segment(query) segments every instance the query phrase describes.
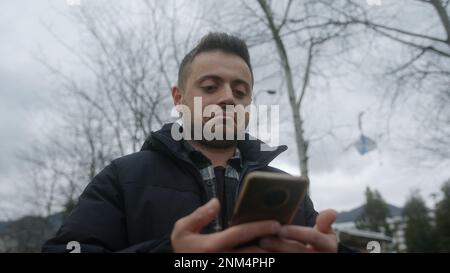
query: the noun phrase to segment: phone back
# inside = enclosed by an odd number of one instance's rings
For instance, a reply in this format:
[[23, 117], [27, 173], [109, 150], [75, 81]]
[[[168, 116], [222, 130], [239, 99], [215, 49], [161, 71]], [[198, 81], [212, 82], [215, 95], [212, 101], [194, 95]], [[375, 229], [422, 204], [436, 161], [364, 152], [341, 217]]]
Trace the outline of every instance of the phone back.
[[309, 183], [307, 178], [267, 172], [252, 172], [246, 177], [237, 201], [232, 219], [230, 225], [236, 225], [242, 223], [263, 220], [278, 220], [282, 225], [291, 223], [305, 196]]

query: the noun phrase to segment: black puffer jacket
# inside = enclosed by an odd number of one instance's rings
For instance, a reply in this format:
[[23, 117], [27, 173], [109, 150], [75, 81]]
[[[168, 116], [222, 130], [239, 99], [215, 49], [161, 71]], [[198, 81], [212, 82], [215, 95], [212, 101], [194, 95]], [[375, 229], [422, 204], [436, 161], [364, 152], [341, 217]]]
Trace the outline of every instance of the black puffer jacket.
[[[43, 248], [43, 252], [69, 252], [66, 248], [69, 241], [78, 241], [81, 246], [81, 252], [162, 252], [171, 251], [170, 234], [175, 222], [180, 218], [189, 214], [207, 201], [202, 179], [200, 174], [185, 154], [181, 152], [183, 148], [182, 143], [171, 138], [171, 124], [167, 124], [160, 130], [152, 133], [139, 152], [116, 159], [96, 176], [88, 185], [80, 197], [77, 205], [57, 233], [55, 237], [46, 242]], [[282, 171], [268, 166], [273, 159], [288, 148], [282, 145], [273, 151], [260, 151], [260, 141], [252, 140], [240, 141], [238, 146], [246, 161], [239, 181], [248, 173], [255, 170], [278, 172]], [[317, 214], [309, 197], [306, 197], [303, 205], [294, 219], [294, 224], [309, 226], [313, 226]]]

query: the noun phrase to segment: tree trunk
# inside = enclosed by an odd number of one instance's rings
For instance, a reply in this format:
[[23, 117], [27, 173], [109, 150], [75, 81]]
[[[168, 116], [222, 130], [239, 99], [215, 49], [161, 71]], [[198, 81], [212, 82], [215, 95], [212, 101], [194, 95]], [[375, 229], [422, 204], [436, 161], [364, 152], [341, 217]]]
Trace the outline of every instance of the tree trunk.
[[[278, 27], [276, 27], [272, 16], [272, 12], [265, 0], [257, 0], [265, 14], [279, 55], [282, 65], [285, 78], [287, 85], [287, 89], [294, 123], [295, 133], [295, 138], [299, 160], [300, 174], [306, 177], [308, 176], [308, 161], [307, 150], [308, 146], [304, 136], [303, 121], [301, 115], [301, 99], [296, 100], [295, 90], [293, 81], [292, 72], [287, 53], [283, 41], [280, 36]], [[305, 91], [306, 83], [304, 82], [303, 92]], [[304, 78], [307, 82], [307, 77]], [[302, 98], [303, 94], [299, 97]]]

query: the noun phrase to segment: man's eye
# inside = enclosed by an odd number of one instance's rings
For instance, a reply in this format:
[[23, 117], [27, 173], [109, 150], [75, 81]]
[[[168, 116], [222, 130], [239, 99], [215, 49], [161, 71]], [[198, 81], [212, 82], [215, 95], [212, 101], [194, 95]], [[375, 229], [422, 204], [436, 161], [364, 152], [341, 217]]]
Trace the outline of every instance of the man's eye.
[[206, 86], [202, 87], [203, 90], [207, 92], [211, 92], [215, 91], [217, 87], [216, 86], [212, 86], [213, 85], [209, 86]]
[[238, 97], [244, 97], [246, 94], [246, 92], [241, 90], [234, 90], [234, 94]]

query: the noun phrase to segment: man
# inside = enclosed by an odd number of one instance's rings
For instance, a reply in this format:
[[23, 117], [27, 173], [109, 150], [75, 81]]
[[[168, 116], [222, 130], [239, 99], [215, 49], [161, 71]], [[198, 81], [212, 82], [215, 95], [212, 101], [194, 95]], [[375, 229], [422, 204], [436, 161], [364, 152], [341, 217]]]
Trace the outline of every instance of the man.
[[[43, 252], [69, 252], [66, 248], [69, 242], [74, 241], [79, 244], [81, 252], [297, 252], [336, 252], [338, 248], [336, 237], [331, 227], [336, 216], [334, 211], [328, 210], [318, 215], [307, 195], [291, 226], [281, 226], [277, 221], [261, 221], [228, 227], [228, 223], [233, 209], [240, 183], [245, 175], [255, 170], [277, 172], [282, 172], [267, 165], [285, 149], [284, 145], [268, 151], [262, 151], [260, 140], [244, 140], [215, 138], [207, 140], [203, 134], [199, 139], [189, 137], [195, 134], [194, 123], [190, 124], [190, 118], [196, 119], [195, 98], [201, 98], [201, 111], [214, 104], [225, 110], [229, 106], [248, 106], [252, 100], [253, 75], [247, 46], [242, 40], [224, 33], [210, 33], [184, 58], [179, 68], [178, 83], [172, 90], [173, 103], [179, 108], [183, 105], [191, 110], [192, 115], [184, 114], [182, 127], [176, 124], [165, 124], [162, 129], [151, 134], [139, 152], [115, 160], [95, 177], [82, 194], [77, 205], [55, 236], [44, 245]], [[201, 119], [200, 135], [209, 122], [214, 132], [227, 132], [231, 129], [238, 131], [240, 122], [235, 114], [225, 111], [221, 114]], [[185, 138], [180, 140], [174, 138], [173, 133], [183, 131]], [[249, 116], [245, 116], [245, 129]]]

